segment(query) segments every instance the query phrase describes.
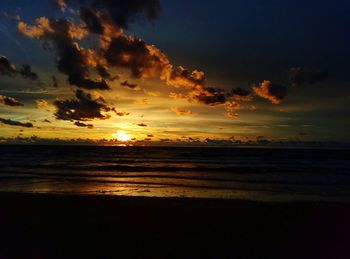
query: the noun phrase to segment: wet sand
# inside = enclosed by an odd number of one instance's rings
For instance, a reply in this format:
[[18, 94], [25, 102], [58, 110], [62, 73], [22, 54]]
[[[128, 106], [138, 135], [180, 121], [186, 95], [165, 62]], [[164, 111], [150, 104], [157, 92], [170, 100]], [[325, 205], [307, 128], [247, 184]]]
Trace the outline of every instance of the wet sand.
[[28, 194], [0, 193], [0, 258], [208, 258], [350, 258], [350, 205], [338, 203], [275, 203], [229, 200], [125, 197], [105, 196], [64, 196], [48, 194]]

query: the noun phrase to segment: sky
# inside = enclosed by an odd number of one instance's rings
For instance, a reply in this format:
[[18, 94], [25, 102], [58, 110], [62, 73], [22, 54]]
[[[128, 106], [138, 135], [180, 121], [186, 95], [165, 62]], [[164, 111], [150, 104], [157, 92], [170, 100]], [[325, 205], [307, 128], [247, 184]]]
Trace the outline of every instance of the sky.
[[10, 139], [36, 137], [46, 139], [103, 139], [133, 142], [138, 141], [154, 142], [163, 141], [192, 142], [269, 140], [274, 141], [323, 141], [350, 142], [350, 76], [349, 72], [350, 44], [350, 2], [343, 0], [328, 1], [222, 0], [215, 1], [183, 0], [121, 0], [117, 1], [73, 0], [2, 0], [0, 8], [0, 136], [4, 142]]

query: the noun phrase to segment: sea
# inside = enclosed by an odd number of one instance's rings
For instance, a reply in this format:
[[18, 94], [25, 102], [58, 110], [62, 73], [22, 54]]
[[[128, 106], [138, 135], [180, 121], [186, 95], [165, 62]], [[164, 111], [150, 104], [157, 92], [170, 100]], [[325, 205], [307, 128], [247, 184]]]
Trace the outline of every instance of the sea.
[[44, 193], [64, 195], [102, 195], [162, 197], [229, 199], [283, 202], [313, 201], [320, 202], [350, 202], [350, 150], [342, 149], [242, 147], [229, 148], [207, 147], [117, 147], [95, 146], [60, 146], [0, 145], [0, 192], [33, 193]]

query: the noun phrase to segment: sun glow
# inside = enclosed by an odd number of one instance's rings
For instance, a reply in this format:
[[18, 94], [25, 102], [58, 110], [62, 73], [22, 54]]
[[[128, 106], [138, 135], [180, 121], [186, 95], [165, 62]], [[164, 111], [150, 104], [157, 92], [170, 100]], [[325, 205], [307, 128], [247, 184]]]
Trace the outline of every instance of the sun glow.
[[131, 136], [124, 131], [122, 130], [118, 130], [115, 134], [112, 135], [114, 139], [115, 138], [119, 141], [125, 142], [130, 140], [131, 138]]

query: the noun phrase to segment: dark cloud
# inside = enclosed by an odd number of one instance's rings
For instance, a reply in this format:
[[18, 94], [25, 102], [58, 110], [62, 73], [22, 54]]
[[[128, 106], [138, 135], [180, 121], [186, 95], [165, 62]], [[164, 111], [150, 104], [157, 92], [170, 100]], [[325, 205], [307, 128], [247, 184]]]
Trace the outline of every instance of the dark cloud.
[[226, 91], [219, 88], [213, 87], [198, 87], [190, 93], [192, 97], [191, 98], [203, 104], [211, 106], [215, 106], [224, 104], [229, 103], [233, 100], [247, 101], [251, 99], [251, 91], [240, 88], [235, 88], [230, 91]]
[[125, 81], [119, 84], [122, 86], [133, 90], [141, 90], [141, 88], [136, 84], [129, 83], [128, 81]]
[[127, 116], [131, 114], [128, 112], [118, 112], [117, 110], [116, 114], [117, 116], [121, 116], [122, 117], [123, 116]]
[[10, 119], [8, 119], [0, 118], [0, 122], [7, 125], [16, 126], [24, 127], [28, 128], [32, 128], [34, 127], [32, 123], [26, 122], [28, 123], [23, 123], [18, 121], [14, 121]]
[[140, 124], [137, 124], [137, 126], [143, 127], [147, 127], [147, 124], [142, 123], [138, 123]]
[[227, 101], [229, 96], [228, 96], [226, 92], [218, 88], [210, 87], [204, 87], [199, 89], [195, 89], [192, 93], [192, 99], [201, 103], [206, 104], [204, 105], [214, 106], [218, 105], [223, 104]]
[[91, 124], [86, 124], [78, 121], [73, 124], [76, 125], [78, 127], [86, 127], [91, 129], [92, 127], [93, 129], [93, 125]]
[[81, 8], [80, 9], [80, 16], [81, 20], [85, 23], [88, 29], [91, 33], [99, 34], [103, 34], [104, 32], [104, 28], [101, 22], [101, 20], [99, 16], [95, 12], [88, 8], [83, 7]]
[[278, 104], [284, 99], [287, 94], [287, 87], [283, 85], [271, 83], [273, 82], [266, 80], [257, 87], [253, 87], [253, 90], [255, 93], [257, 95], [272, 102], [274, 104]]
[[31, 70], [31, 66], [26, 64], [23, 64], [21, 68], [18, 70], [17, 70], [15, 65], [11, 63], [11, 62], [7, 57], [0, 55], [0, 75], [11, 76], [9, 77], [14, 77], [18, 75], [21, 75], [24, 79], [28, 79], [34, 81], [39, 79], [39, 76]]
[[[82, 13], [84, 13], [83, 17], [89, 21], [89, 27], [93, 29], [98, 32], [101, 27], [99, 27], [96, 20], [92, 18], [97, 11], [108, 17], [113, 20], [115, 24], [123, 28], [127, 28], [129, 24], [137, 19], [144, 17], [149, 20], [154, 20], [159, 14], [161, 9], [159, 0], [95, 0], [55, 0], [59, 4], [58, 6], [62, 9], [66, 9], [66, 3], [72, 3], [77, 2], [88, 6], [95, 11], [88, 11], [85, 7]], [[87, 19], [86, 16], [90, 16]]]
[[132, 22], [139, 17], [143, 16], [150, 20], [154, 20], [158, 15], [160, 11], [160, 5], [159, 0], [120, 0], [116, 1], [112, 0], [99, 0], [94, 2], [104, 6], [118, 26], [126, 28], [130, 22]]
[[0, 95], [0, 107], [1, 105], [15, 107], [23, 106], [25, 105], [14, 98], [2, 95]]
[[5, 56], [1, 56], [0, 54], [0, 75], [13, 76], [15, 76], [17, 72], [15, 67]]
[[94, 62], [94, 60], [89, 60], [94, 57], [94, 53], [88, 52], [79, 46], [76, 42], [86, 36], [86, 31], [78, 25], [76, 25], [67, 20], [59, 19], [53, 19], [41, 18], [36, 20], [36, 25], [32, 26], [28, 26], [23, 22], [19, 22], [18, 27], [23, 34], [27, 36], [40, 39], [45, 46], [53, 46], [57, 56], [57, 67], [60, 72], [67, 75], [69, 83], [78, 87], [88, 89], [98, 89], [105, 90], [110, 88], [107, 83], [103, 78], [94, 80], [95, 79], [90, 78], [89, 64]]
[[39, 77], [38, 76], [36, 73], [32, 72], [31, 67], [28, 65], [25, 64], [21, 66], [23, 67], [19, 70], [19, 72], [22, 76], [24, 78], [29, 79], [33, 81], [38, 80]]
[[101, 76], [100, 77], [106, 80], [113, 81], [116, 79], [120, 78], [119, 77], [118, 75], [112, 76], [111, 75], [109, 72], [107, 67], [103, 65], [99, 64], [98, 64], [95, 69], [96, 69], [97, 73]]
[[115, 108], [107, 106], [105, 99], [103, 97], [99, 97], [95, 99], [88, 93], [86, 93], [80, 90], [76, 91], [75, 99], [65, 100], [55, 100], [54, 104], [58, 110], [54, 113], [56, 118], [62, 120], [67, 120], [74, 121], [72, 120], [81, 121], [87, 121], [91, 120], [96, 119], [102, 120], [110, 118], [110, 115], [105, 113], [112, 112], [116, 112]]
[[302, 67], [294, 67], [289, 70], [289, 80], [292, 85], [297, 86], [304, 84], [315, 84], [324, 81], [328, 79], [329, 75], [327, 71], [309, 71]]
[[251, 92], [252, 91], [241, 88], [237, 87], [237, 88], [232, 89], [230, 93], [229, 94], [233, 99], [238, 100], [244, 100], [242, 101], [250, 100], [251, 96]]
[[153, 53], [147, 44], [142, 40], [134, 36], [128, 36], [122, 35], [120, 36], [111, 38], [109, 44], [103, 51], [103, 55], [109, 66], [116, 67], [122, 67], [130, 69], [132, 76], [136, 78], [146, 77], [154, 74], [161, 71], [164, 67], [163, 62], [158, 54], [159, 53]]

